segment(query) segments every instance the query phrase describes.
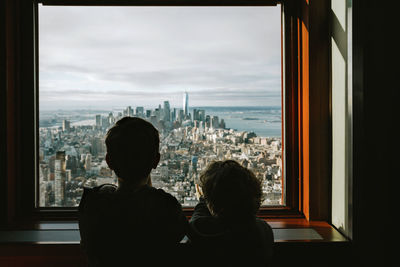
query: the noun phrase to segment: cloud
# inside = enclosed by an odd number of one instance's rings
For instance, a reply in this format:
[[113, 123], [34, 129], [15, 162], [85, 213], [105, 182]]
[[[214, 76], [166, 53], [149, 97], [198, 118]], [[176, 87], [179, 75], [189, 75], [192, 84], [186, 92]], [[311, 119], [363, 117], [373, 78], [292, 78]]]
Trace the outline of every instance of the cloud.
[[280, 12], [278, 7], [103, 7], [81, 7], [41, 6], [39, 10], [39, 73], [40, 107], [56, 106], [57, 101], [64, 107], [80, 105], [113, 105], [117, 103], [148, 104], [161, 102], [168, 99], [177, 105], [181, 103], [183, 90], [190, 90], [191, 102], [200, 105], [228, 105], [232, 104], [251, 105], [270, 103], [280, 105], [281, 76], [280, 53]]

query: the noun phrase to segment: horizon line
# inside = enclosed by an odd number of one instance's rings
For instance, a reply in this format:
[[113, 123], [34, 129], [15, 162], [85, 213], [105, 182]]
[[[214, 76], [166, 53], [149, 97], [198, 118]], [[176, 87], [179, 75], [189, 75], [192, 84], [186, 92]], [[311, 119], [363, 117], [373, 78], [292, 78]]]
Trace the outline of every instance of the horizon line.
[[[117, 109], [122, 110], [128, 107], [134, 108], [138, 107], [142, 107], [146, 109], [154, 109], [159, 107], [157, 106], [151, 108], [143, 106], [136, 106], [130, 105], [132, 106], [127, 105], [129, 106], [121, 107], [100, 108], [95, 107], [93, 108], [89, 107], [85, 108], [60, 108], [40, 109], [39, 107], [39, 112], [44, 111], [62, 111], [66, 110], [70, 111], [75, 110], [99, 111], [104, 111], [115, 110]], [[200, 108], [281, 108], [281, 105], [275, 105], [255, 106], [206, 106], [200, 105], [202, 106], [195, 106], [189, 107], [189, 109]], [[170, 109], [176, 108], [177, 109], [183, 109], [183, 107], [177, 107], [171, 106]]]

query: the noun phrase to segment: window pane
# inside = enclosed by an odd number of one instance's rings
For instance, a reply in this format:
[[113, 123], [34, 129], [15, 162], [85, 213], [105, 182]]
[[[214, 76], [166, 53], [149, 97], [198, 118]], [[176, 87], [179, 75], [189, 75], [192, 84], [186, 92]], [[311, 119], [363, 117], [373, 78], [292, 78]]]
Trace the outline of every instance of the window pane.
[[262, 181], [265, 199], [263, 205], [282, 205], [282, 191], [281, 36], [280, 6], [274, 7], [92, 7], [46, 6], [39, 5], [39, 203], [40, 207], [78, 206], [84, 186], [94, 186], [106, 183], [117, 183], [117, 178], [106, 164], [104, 139], [107, 131], [117, 120], [125, 116], [138, 116], [150, 121], [160, 131], [161, 147], [161, 159], [159, 167], [151, 173], [153, 185], [172, 194], [185, 206], [193, 206], [197, 203], [194, 184], [202, 172], [212, 160], [234, 159], [253, 170]]

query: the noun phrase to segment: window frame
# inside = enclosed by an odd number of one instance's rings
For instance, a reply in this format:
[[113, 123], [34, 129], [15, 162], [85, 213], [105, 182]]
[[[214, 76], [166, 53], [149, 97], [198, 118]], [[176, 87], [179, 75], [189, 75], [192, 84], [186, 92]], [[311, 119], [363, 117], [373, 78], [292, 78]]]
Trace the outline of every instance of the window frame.
[[[262, 218], [304, 218], [304, 206], [309, 204], [304, 201], [304, 189], [310, 185], [304, 183], [302, 172], [304, 158], [302, 154], [303, 147], [302, 134], [303, 125], [301, 116], [302, 80], [303, 73], [301, 61], [303, 45], [302, 34], [299, 22], [303, 19], [304, 4], [305, 0], [248, 0], [225, 0], [221, 1], [211, 0], [202, 1], [196, 0], [97, 0], [19, 0], [15, 5], [20, 12], [15, 19], [17, 24], [12, 41], [16, 47], [15, 56], [17, 65], [11, 75], [16, 80], [20, 77], [24, 77], [14, 90], [14, 94], [7, 96], [8, 100], [15, 98], [18, 100], [7, 104], [7, 122], [11, 127], [7, 135], [8, 157], [13, 149], [15, 153], [9, 158], [7, 176], [9, 193], [7, 197], [8, 221], [25, 220], [29, 222], [47, 220], [77, 220], [77, 208], [67, 207], [36, 208], [33, 200], [37, 200], [38, 196], [39, 184], [32, 177], [32, 173], [38, 174], [37, 161], [38, 145], [38, 93], [38, 58], [37, 11], [38, 3], [53, 5], [121, 5], [154, 6], [262, 6], [281, 4], [282, 12], [282, 62], [282, 92], [282, 125], [286, 122], [282, 137], [282, 144], [285, 154], [283, 158], [284, 163], [282, 176], [285, 175], [283, 191], [286, 198], [286, 206], [278, 206], [262, 207], [257, 215]], [[190, 218], [193, 208], [183, 208], [185, 214]], [[30, 131], [33, 135], [21, 134]], [[24, 110], [33, 111], [26, 114]], [[32, 164], [24, 164], [23, 169], [21, 162]], [[324, 200], [329, 203], [329, 198]]]

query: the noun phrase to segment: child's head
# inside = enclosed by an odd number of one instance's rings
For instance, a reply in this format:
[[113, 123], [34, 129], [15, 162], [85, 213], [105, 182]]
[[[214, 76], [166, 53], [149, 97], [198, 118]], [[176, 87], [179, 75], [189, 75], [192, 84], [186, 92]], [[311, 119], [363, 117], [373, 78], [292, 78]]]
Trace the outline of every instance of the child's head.
[[[107, 154], [106, 158], [109, 166], [116, 174], [122, 180], [135, 183], [147, 178], [153, 168], [156, 168], [160, 158], [159, 149], [159, 134], [156, 128], [150, 123], [142, 119], [134, 117], [125, 117], [116, 122], [116, 124], [108, 131], [105, 142], [107, 149]], [[136, 181], [132, 181], [132, 179], [139, 179]]]
[[205, 171], [201, 174], [200, 179], [202, 190], [208, 206], [213, 214], [220, 217], [229, 218], [235, 217], [236, 219], [242, 218], [242, 219], [254, 217], [260, 207], [262, 196], [261, 182], [258, 180], [252, 172], [235, 161], [231, 160], [227, 160], [225, 161], [218, 161], [211, 163]]

